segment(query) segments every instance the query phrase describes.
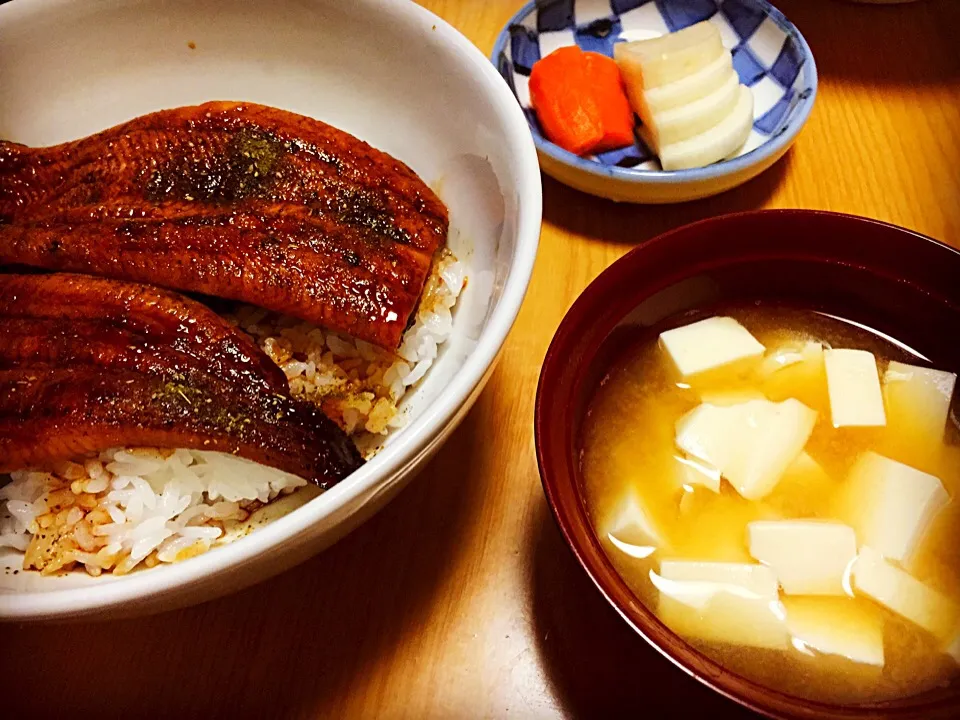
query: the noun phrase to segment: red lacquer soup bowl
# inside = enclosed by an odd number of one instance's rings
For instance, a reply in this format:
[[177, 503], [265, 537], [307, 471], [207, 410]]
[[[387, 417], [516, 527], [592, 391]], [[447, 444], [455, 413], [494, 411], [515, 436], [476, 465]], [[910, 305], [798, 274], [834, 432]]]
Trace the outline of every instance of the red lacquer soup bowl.
[[639, 246], [612, 265], [589, 286], [569, 310], [552, 341], [541, 372], [536, 404], [535, 433], [539, 466], [544, 489], [558, 525], [580, 564], [612, 605], [640, 636], [702, 683], [749, 708], [779, 718], [960, 718], [960, 687], [958, 683], [920, 695], [878, 704], [840, 705], [813, 702], [771, 690], [723, 668], [672, 632], [635, 596], [607, 559], [588, 518], [579, 463], [579, 435], [587, 406], [605, 374], [622, 351], [677, 316], [718, 305], [766, 302], [810, 309], [860, 323], [909, 347], [939, 368], [960, 371], [960, 251], [896, 226], [851, 216], [814, 211], [784, 210], [753, 212], [713, 218], [669, 232]]

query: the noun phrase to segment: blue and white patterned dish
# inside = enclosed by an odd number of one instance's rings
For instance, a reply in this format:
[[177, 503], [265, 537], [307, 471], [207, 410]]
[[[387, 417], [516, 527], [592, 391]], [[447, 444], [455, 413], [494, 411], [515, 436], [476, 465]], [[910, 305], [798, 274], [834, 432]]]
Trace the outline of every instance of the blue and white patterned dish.
[[[652, 203], [677, 202], [712, 195], [737, 186], [768, 168], [787, 151], [809, 116], [817, 91], [817, 75], [813, 56], [804, 38], [782, 13], [763, 0], [538, 0], [523, 7], [500, 33], [491, 58], [525, 111], [544, 171], [560, 181], [586, 192], [615, 200]], [[735, 70], [754, 95], [754, 126], [739, 156], [703, 168], [663, 172], [654, 154], [638, 139], [634, 146], [580, 158], [545, 139], [530, 104], [528, 81], [532, 64], [557, 48], [571, 45], [612, 56], [614, 43], [651, 38], [678, 30], [706, 19], [718, 26], [725, 46], [731, 50]]]

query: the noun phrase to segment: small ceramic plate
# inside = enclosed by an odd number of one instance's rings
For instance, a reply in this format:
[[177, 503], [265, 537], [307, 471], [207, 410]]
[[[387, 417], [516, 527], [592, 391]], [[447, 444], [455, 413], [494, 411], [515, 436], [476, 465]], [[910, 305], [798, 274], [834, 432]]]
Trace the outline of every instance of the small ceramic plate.
[[[543, 0], [529, 3], [513, 17], [498, 38], [491, 58], [524, 109], [537, 147], [542, 169], [554, 178], [577, 189], [612, 200], [645, 203], [670, 203], [710, 196], [744, 183], [772, 165], [788, 150], [811, 112], [818, 86], [815, 63], [807, 42], [783, 14], [763, 0]], [[533, 63], [558, 48], [571, 45], [610, 56], [617, 42], [647, 39], [673, 32], [707, 19], [718, 27], [725, 46], [732, 51], [734, 67], [742, 83], [750, 87], [754, 97], [754, 122], [752, 132], [737, 157], [699, 169], [663, 172], [653, 152], [638, 138], [634, 146], [581, 158], [553, 144], [543, 135], [530, 102], [528, 80]]]

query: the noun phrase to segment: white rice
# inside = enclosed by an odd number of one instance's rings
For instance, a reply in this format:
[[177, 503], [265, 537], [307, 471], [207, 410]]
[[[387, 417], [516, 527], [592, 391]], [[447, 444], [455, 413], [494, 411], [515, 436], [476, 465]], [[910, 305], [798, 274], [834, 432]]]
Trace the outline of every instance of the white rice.
[[[50, 574], [79, 564], [95, 576], [107, 571], [122, 575], [139, 565], [175, 562], [210, 550], [230, 527], [275, 498], [307, 484], [301, 478], [227, 454], [181, 449], [121, 448], [82, 461], [58, 463], [55, 467], [14, 472], [0, 490], [0, 546], [24, 552], [23, 568]], [[421, 299], [416, 319], [395, 354], [358, 340], [305, 323], [254, 308], [241, 308], [233, 318], [286, 373], [293, 395], [316, 401], [364, 449], [375, 451], [376, 439], [405, 423], [397, 404], [430, 368], [452, 330], [452, 310], [465, 284], [464, 267], [447, 251], [435, 265]]]
[[350, 434], [362, 432], [380, 435], [404, 424], [396, 406], [408, 390], [424, 376], [437, 357], [438, 347], [447, 340], [452, 330], [452, 310], [465, 283], [464, 266], [448, 251], [437, 262], [426, 284], [415, 322], [406, 333], [396, 353], [389, 352], [368, 343], [291, 318], [273, 315], [259, 308], [245, 307], [237, 312], [235, 320], [285, 372], [293, 395], [315, 401]]
[[62, 462], [52, 471], [19, 471], [12, 474], [12, 481], [0, 490], [6, 513], [0, 513], [0, 544], [25, 552], [24, 568], [37, 568], [49, 574], [78, 561], [93, 575], [109, 569], [120, 575], [150, 557], [150, 565], [182, 559], [208, 550], [231, 522], [242, 521], [258, 506], [306, 484], [304, 479], [227, 454], [188, 450], [114, 449], [81, 463]]

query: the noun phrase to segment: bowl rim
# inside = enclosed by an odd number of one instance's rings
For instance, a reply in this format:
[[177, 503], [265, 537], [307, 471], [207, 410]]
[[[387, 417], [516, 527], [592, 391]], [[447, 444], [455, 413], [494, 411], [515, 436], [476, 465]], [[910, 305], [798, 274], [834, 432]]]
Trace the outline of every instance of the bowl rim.
[[[682, 183], [697, 183], [730, 177], [780, 156], [795, 140], [809, 119], [818, 93], [818, 74], [815, 60], [808, 42], [796, 26], [781, 11], [765, 0], [750, 0], [763, 10], [765, 14], [795, 36], [804, 54], [804, 70], [809, 73], [809, 92], [794, 111], [796, 120], [781, 133], [771, 136], [756, 148], [733, 159], [723, 160], [704, 167], [671, 171], [631, 168], [602, 164], [574, 154], [558, 146], [539, 133], [530, 132], [538, 152], [561, 164], [596, 178], [643, 185], [670, 185]], [[499, 32], [489, 60], [498, 67], [499, 57], [505, 50], [511, 26], [516, 25], [538, 8], [538, 0], [531, 0], [512, 16]], [[514, 95], [514, 102], [519, 105], [519, 100]]]
[[[600, 593], [633, 631], [662, 656], [688, 675], [733, 702], [768, 717], [777, 718], [841, 718], [853, 720], [876, 720], [889, 717], [907, 719], [935, 717], [916, 713], [935, 712], [938, 718], [953, 717], [960, 700], [935, 701], [933, 706], [909, 706], [891, 707], [891, 701], [845, 705], [806, 699], [772, 689], [724, 667], [689, 643], [661, 621], [630, 589], [600, 548], [597, 554], [614, 580], [609, 586], [602, 576], [604, 572], [588, 558], [588, 549], [599, 545], [576, 484], [578, 475], [569, 473], [552, 459], [551, 452], [556, 444], [547, 428], [557, 416], [557, 409], [547, 397], [557, 397], [556, 382], [563, 368], [573, 364], [569, 351], [575, 344], [570, 339], [586, 315], [622, 284], [610, 281], [648, 247], [668, 245], [677, 235], [757, 216], [780, 217], [784, 223], [795, 217], [822, 217], [834, 222], [857, 224], [893, 231], [910, 242], [921, 242], [949, 252], [960, 265], [960, 250], [921, 233], [879, 220], [838, 212], [802, 209], [760, 209], [714, 216], [671, 229], [633, 248], [602, 271], [578, 296], [567, 310], [550, 343], [541, 368], [536, 392], [534, 416], [534, 441], [541, 484], [554, 520], [577, 563]], [[576, 498], [574, 510], [561, 500], [559, 488], [573, 482]], [[634, 598], [642, 611], [637, 612], [618, 602], [617, 595]], [[654, 635], [673, 638], [682, 652], [653, 640]], [[580, 378], [584, 367], [573, 371]], [[892, 702], [909, 701], [909, 696]]]
[[[387, 14], [412, 35], [422, 35], [446, 50], [481, 81], [507, 132], [503, 139], [518, 159], [516, 166], [517, 219], [513, 256], [500, 298], [490, 313], [477, 344], [441, 394], [409, 425], [402, 429], [403, 434], [352, 475], [296, 510], [233, 542], [186, 561], [138, 572], [86, 586], [42, 591], [0, 591], [0, 621], [29, 621], [94, 615], [132, 601], [164, 595], [181, 594], [217, 576], [236, 571], [282, 545], [306, 540], [311, 526], [329, 517], [334, 518], [334, 525], [342, 525], [351, 513], [344, 513], [344, 508], [364, 495], [389, 486], [389, 481], [426, 454], [448, 424], [455, 423], [461, 410], [491, 370], [515, 320], [529, 284], [538, 247], [542, 215], [542, 187], [536, 153], [524, 114], [500, 75], [473, 43], [443, 19], [409, 0], [353, 0], [356, 11]], [[79, 0], [37, 0], [0, 6], [0, 23], [71, 4]]]

